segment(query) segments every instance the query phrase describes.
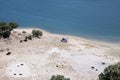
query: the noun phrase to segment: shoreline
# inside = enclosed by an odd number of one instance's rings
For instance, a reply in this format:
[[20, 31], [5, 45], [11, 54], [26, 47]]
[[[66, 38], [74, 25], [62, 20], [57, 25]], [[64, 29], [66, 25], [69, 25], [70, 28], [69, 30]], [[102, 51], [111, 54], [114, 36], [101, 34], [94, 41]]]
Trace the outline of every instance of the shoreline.
[[[43, 80], [50, 80], [51, 76], [54, 75], [64, 75], [64, 76], [69, 78], [72, 80], [96, 80], [98, 79], [98, 75], [108, 66], [116, 63], [120, 61], [120, 56], [119, 51], [120, 53], [120, 48], [116, 45], [111, 43], [101, 42], [93, 40], [86, 39], [79, 37], [68, 35], [54, 34], [44, 30], [37, 28], [19, 28], [13, 30], [9, 39], [1, 39], [0, 42], [1, 51], [0, 54], [0, 62], [1, 60], [0, 69], [0, 79], [5, 80], [7, 80], [4, 78], [8, 78], [12, 80], [21, 80], [25, 79], [32, 80], [38, 80], [36, 79]], [[34, 37], [30, 40], [24, 41], [25, 37], [31, 34], [32, 29], [37, 29], [42, 31], [44, 35], [40, 38], [34, 38]], [[69, 42], [65, 43], [61, 42], [60, 41], [63, 37], [67, 37]], [[90, 68], [94, 65], [95, 69]], [[9, 51], [10, 55], [6, 55]], [[105, 65], [102, 65], [103, 62], [105, 62]], [[24, 34], [23, 31], [27, 31]]]
[[[64, 36], [77, 38], [81, 40], [89, 41], [92, 42], [96, 42], [100, 44], [113, 45], [117, 46], [115, 45], [120, 46], [120, 42], [115, 42], [103, 40], [94, 39], [92, 38], [88, 38], [80, 36], [76, 36], [67, 34], [63, 34], [53, 33], [43, 29], [37, 27], [33, 28], [33, 27], [28, 28], [30, 27], [26, 28], [18, 28], [14, 30], [25, 30], [32, 31], [34, 29], [38, 29], [46, 33], [47, 33], [57, 36], [55, 35], [59, 36], [63, 37], [61, 36], [65, 37]], [[44, 33], [43, 34], [44, 36]]]
[[[120, 44], [120, 41], [116, 39], [112, 38], [114, 39], [110, 38], [110, 40], [108, 36], [108, 39], [104, 37], [99, 38], [101, 37], [95, 38], [95, 36], [93, 37], [94, 36], [82, 35], [68, 34], [70, 33], [66, 34], [68, 33], [63, 34], [65, 33], [61, 34], [62, 35], [74, 36], [77, 37], [82, 38], [87, 40], [91, 40], [101, 42], [111, 43], [116, 44]], [[55, 32], [54, 32], [44, 29], [40, 27], [35, 27], [37, 26], [33, 27], [32, 26], [28, 27], [21, 27], [17, 29], [21, 29], [20, 28], [26, 29], [30, 28], [31, 29], [39, 29], [53, 34], [60, 34]]]

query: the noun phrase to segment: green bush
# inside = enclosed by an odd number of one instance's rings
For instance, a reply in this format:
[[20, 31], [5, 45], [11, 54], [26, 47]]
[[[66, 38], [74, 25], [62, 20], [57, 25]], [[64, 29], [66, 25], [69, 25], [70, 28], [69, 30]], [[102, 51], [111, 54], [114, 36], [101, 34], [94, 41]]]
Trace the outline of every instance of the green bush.
[[4, 37], [2, 38], [9, 38], [9, 37], [11, 33], [8, 29], [7, 31], [4, 32], [2, 36]]
[[[32, 35], [28, 35], [30, 36], [25, 36], [25, 37], [24, 41], [27, 42], [28, 40], [32, 40]], [[20, 42], [22, 42], [21, 40]]]
[[105, 68], [103, 74], [102, 72], [99, 76], [99, 80], [120, 80], [120, 62], [114, 65], [111, 65]]
[[30, 35], [28, 36], [27, 37], [28, 40], [32, 40], [32, 35]]
[[28, 35], [30, 36], [26, 36], [25, 39], [32, 40], [32, 35]]
[[35, 37], [43, 36], [43, 35], [42, 31], [38, 30], [32, 30], [32, 34], [34, 38]]
[[53, 75], [50, 80], [71, 80], [68, 78], [64, 78], [64, 76], [62, 75]]
[[6, 22], [0, 22], [0, 38], [9, 38], [10, 35], [12, 30], [13, 30], [13, 29], [18, 27], [18, 24], [15, 22], [11, 22], [7, 24]]

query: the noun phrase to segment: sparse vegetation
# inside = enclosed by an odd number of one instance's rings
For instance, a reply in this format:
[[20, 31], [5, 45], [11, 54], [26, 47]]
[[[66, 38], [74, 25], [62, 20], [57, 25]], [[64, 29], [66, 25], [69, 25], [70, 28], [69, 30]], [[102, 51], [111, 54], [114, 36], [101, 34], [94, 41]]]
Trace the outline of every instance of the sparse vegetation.
[[[24, 37], [26, 38], [24, 40], [20, 40], [20, 43], [24, 42], [22, 41], [27, 42], [29, 40], [31, 40], [35, 37], [40, 38], [40, 36], [44, 36], [43, 35], [42, 31], [38, 30], [32, 30], [32, 34], [30, 34]], [[21, 32], [24, 33], [28, 33], [25, 31]]]
[[38, 30], [32, 30], [32, 33], [33, 37], [38, 37], [43, 36], [43, 35], [42, 31]]
[[32, 35], [28, 35], [30, 36], [25, 36], [25, 39], [24, 40], [20, 40], [20, 43], [24, 41], [25, 42], [29, 41], [27, 40], [32, 40]]
[[[20, 43], [24, 42], [22, 41], [27, 42], [28, 40], [32, 40], [34, 38], [40, 38], [40, 36], [44, 36], [43, 35], [42, 31], [38, 30], [32, 30], [32, 34], [27, 35], [29, 34], [27, 34], [23, 40], [20, 40]], [[24, 31], [22, 33], [24, 34], [28, 32]]]
[[10, 35], [12, 30], [18, 27], [18, 24], [15, 22], [11, 22], [7, 24], [6, 22], [0, 22], [0, 38], [9, 38]]
[[71, 80], [68, 78], [66, 78], [62, 75], [53, 75], [50, 80]]
[[27, 37], [28, 40], [32, 40], [32, 35], [30, 35], [28, 36]]
[[105, 68], [103, 74], [102, 72], [99, 76], [99, 80], [120, 80], [120, 62], [114, 65], [111, 65]]
[[32, 35], [28, 35], [30, 36], [25, 36], [25, 40], [32, 40]]

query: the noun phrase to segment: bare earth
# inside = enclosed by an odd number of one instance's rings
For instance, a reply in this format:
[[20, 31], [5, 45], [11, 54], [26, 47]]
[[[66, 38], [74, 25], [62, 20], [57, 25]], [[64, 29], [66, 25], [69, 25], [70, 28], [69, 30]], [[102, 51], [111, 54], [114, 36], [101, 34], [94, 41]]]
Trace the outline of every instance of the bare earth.
[[[72, 36], [55, 34], [50, 33], [43, 30], [43, 37], [39, 38], [34, 38], [33, 40], [29, 40], [25, 42], [20, 43], [20, 40], [23, 40], [26, 35], [31, 34], [32, 29], [28, 28], [30, 29], [15, 29], [12, 33], [9, 39], [0, 39], [0, 80], [50, 80], [50, 79], [52, 75], [56, 75], [58, 74], [63, 75], [67, 78], [70, 78], [70, 80], [98, 80], [98, 76], [104, 69], [106, 67], [112, 64], [116, 63], [120, 61], [120, 44], [116, 44], [103, 42], [100, 42], [92, 40], [88, 40], [81, 38]], [[68, 38], [68, 43], [64, 43], [60, 42], [60, 41], [62, 37]], [[7, 52], [11, 52], [11, 54], [10, 55], [6, 55]], [[28, 33], [22, 33], [22, 31], [26, 31]], [[104, 65], [101, 63], [105, 63]], [[95, 68], [90, 68], [93, 67]]]

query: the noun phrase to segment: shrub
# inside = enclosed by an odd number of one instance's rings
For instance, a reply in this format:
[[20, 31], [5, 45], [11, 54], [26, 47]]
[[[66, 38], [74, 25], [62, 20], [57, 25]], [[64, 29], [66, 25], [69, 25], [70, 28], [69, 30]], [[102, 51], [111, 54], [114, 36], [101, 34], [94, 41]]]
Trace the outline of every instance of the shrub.
[[24, 42], [25, 41], [26, 43], [28, 40], [32, 40], [32, 35], [28, 35], [30, 36], [25, 36]]
[[64, 78], [64, 76], [62, 75], [55, 75], [57, 76], [53, 75], [50, 80], [71, 80], [68, 78]]
[[3, 32], [3, 36], [2, 34], [3, 38], [9, 38], [9, 37], [11, 33], [8, 29], [7, 31]]
[[9, 38], [10, 35], [12, 30], [13, 30], [13, 29], [18, 27], [18, 24], [14, 22], [11, 22], [7, 24], [6, 22], [0, 22], [0, 38]]
[[32, 35], [30, 35], [28, 36], [27, 37], [28, 40], [32, 40]]
[[99, 80], [120, 80], [120, 62], [114, 65], [111, 65], [105, 68], [103, 74], [102, 72], [99, 76]]
[[43, 36], [43, 35], [42, 31], [38, 30], [32, 30], [32, 35], [35, 37]]

